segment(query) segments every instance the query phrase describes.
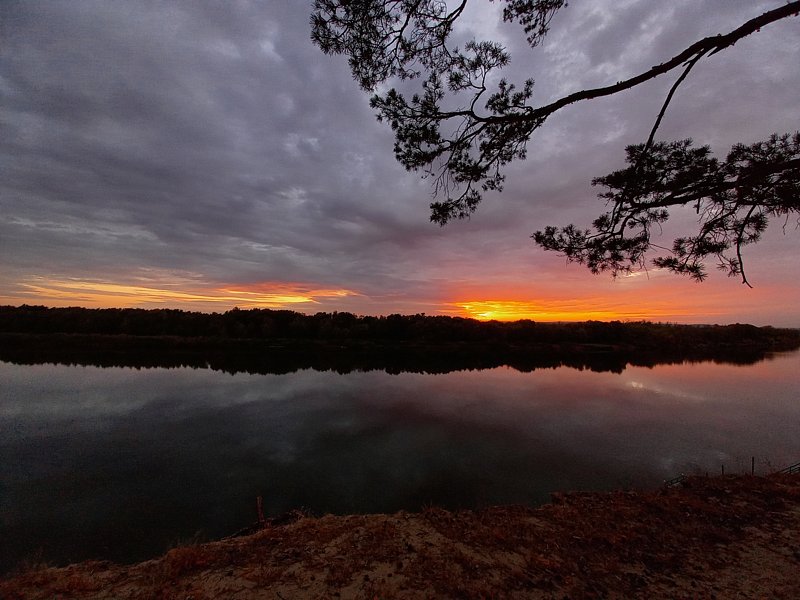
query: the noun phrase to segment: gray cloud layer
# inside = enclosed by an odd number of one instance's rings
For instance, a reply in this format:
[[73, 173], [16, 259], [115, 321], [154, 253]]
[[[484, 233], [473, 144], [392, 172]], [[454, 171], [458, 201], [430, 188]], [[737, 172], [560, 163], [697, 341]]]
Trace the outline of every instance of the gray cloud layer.
[[[0, 184], [0, 284], [7, 292], [30, 276], [113, 279], [140, 269], [182, 273], [215, 282], [242, 285], [262, 281], [296, 281], [358, 290], [371, 296], [439, 299], [441, 282], [502, 282], [563, 277], [563, 263], [553, 256], [536, 253], [526, 237], [536, 228], [576, 220], [587, 224], [601, 210], [587, 181], [620, 166], [623, 146], [644, 139], [670, 81], [663, 80], [611, 99], [564, 110], [532, 141], [529, 161], [509, 168], [506, 193], [487, 197], [474, 220], [440, 229], [428, 223], [429, 184], [394, 163], [391, 133], [373, 119], [367, 99], [351, 79], [344, 59], [323, 56], [309, 41], [309, 4], [295, 1], [209, 3], [64, 1], [3, 2], [0, 6], [0, 110], [2, 177]], [[541, 101], [584, 86], [614, 82], [668, 58], [699, 37], [725, 31], [771, 7], [775, 2], [716, 0], [662, 3], [597, 1], [576, 3], [558, 16], [546, 48], [531, 54], [516, 31], [498, 24], [496, 6], [475, 2], [471, 29], [479, 35], [501, 31], [515, 58], [506, 75], [520, 81], [533, 73]], [[796, 19], [775, 25], [699, 67], [681, 91], [662, 128], [664, 137], [693, 136], [718, 148], [798, 127], [798, 23]]]

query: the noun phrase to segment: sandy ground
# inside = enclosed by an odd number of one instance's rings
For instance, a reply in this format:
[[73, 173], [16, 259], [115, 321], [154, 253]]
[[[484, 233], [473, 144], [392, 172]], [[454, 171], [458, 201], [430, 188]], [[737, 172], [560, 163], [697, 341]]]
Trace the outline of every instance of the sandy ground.
[[298, 514], [289, 524], [268, 526], [254, 534], [206, 544], [176, 548], [159, 558], [131, 566], [91, 561], [63, 568], [28, 567], [0, 581], [0, 599], [166, 599], [195, 600], [215, 598], [251, 599], [336, 598], [555, 598], [698, 598], [800, 598], [800, 475], [776, 475], [768, 477], [689, 478], [680, 486], [647, 492], [578, 493], [554, 495], [553, 502], [543, 507], [498, 507], [480, 511], [450, 512], [434, 508], [415, 514], [306, 517]]

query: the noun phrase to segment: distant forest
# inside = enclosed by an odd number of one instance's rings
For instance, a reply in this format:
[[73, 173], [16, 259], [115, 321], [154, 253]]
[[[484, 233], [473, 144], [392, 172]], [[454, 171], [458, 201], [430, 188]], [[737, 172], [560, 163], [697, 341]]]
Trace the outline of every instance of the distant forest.
[[346, 312], [320, 313], [308, 315], [288, 310], [253, 309], [235, 309], [222, 313], [204, 313], [170, 309], [112, 309], [56, 308], [24, 305], [20, 307], [0, 306], [0, 333], [52, 333], [219, 338], [236, 339], [363, 340], [394, 342], [497, 342], [514, 344], [541, 343], [605, 344], [655, 348], [667, 345], [727, 345], [800, 344], [800, 330], [759, 327], [744, 324], [726, 325], [682, 325], [645, 322], [595, 321], [572, 323], [556, 323], [521, 320], [512, 322], [482, 321], [463, 317], [415, 315], [359, 316]]
[[210, 314], [177, 310], [54, 308], [24, 305], [0, 307], [0, 360], [24, 363], [51, 362], [123, 366], [207, 366], [224, 370], [279, 373], [304, 368], [331, 369], [342, 371], [374, 369], [393, 371], [443, 372], [468, 368], [489, 368], [506, 365], [522, 370], [564, 365], [597, 370], [621, 371], [628, 364], [648, 365], [687, 360], [713, 360], [743, 364], [763, 359], [768, 352], [800, 349], [800, 330], [746, 325], [681, 325], [644, 322], [618, 322], [543, 323], [526, 320], [512, 322], [482, 321], [461, 317], [416, 315], [358, 316], [345, 312], [305, 314], [287, 310], [252, 309]]

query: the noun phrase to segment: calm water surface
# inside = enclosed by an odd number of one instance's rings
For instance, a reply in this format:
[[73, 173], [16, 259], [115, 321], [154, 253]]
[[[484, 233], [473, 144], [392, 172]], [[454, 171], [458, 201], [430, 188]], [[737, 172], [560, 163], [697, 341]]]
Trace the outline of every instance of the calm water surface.
[[387, 512], [433, 504], [452, 508], [511, 503], [542, 503], [556, 490], [655, 486], [680, 472], [750, 471], [750, 456], [756, 456], [756, 471], [766, 472], [800, 460], [800, 354], [795, 351], [747, 367], [704, 363], [626, 369], [621, 375], [562, 368], [521, 373], [507, 368], [439, 375], [300, 371], [285, 375], [230, 375], [209, 370], [100, 368], [0, 363], [0, 573], [22, 559], [45, 559], [59, 564], [93, 557], [124, 561], [144, 559], [192, 537], [213, 538], [229, 534], [255, 521], [255, 497], [264, 496], [265, 512], [275, 516], [300, 506], [316, 513]]

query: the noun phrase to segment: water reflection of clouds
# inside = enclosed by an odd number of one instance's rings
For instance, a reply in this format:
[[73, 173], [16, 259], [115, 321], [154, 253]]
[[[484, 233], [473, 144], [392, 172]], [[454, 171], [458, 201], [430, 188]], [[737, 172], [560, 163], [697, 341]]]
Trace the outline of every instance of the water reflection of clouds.
[[173, 369], [116, 367], [72, 366], [46, 364], [20, 366], [0, 361], [0, 379], [5, 383], [0, 390], [0, 416], [11, 418], [41, 418], [54, 421], [73, 419], [76, 415], [90, 414], [95, 417], [123, 415], [139, 410], [152, 403], [167, 403], [173, 411], [188, 410], [211, 405], [224, 406], [297, 397], [319, 388], [318, 377], [324, 374], [308, 370], [308, 376], [256, 375], [238, 373], [234, 376], [206, 369], [177, 368]]
[[662, 402], [666, 399], [664, 398], [696, 401], [704, 401], [709, 399], [706, 395], [691, 393], [672, 388], [666, 388], [647, 382], [633, 380], [626, 383], [628, 387], [641, 393], [658, 397], [650, 399]]
[[[9, 527], [28, 532], [57, 523], [66, 540], [73, 522], [101, 530], [111, 523], [85, 523], [91, 513], [101, 519], [116, 502], [130, 506], [127, 525], [112, 515], [114, 537], [121, 527], [137, 528], [157, 509], [163, 518], [151, 525], [186, 537], [200, 527], [221, 536], [249, 521], [254, 496], [263, 495], [270, 515], [301, 506], [320, 512], [390, 511], [432, 503], [454, 506], [543, 501], [555, 490], [654, 485], [687, 469], [717, 471], [722, 461], [732, 469], [752, 454], [777, 466], [800, 457], [800, 406], [795, 400], [800, 384], [799, 353], [770, 362], [739, 368], [710, 364], [626, 369], [622, 375], [561, 368], [524, 373], [505, 368], [438, 375], [301, 371], [285, 375], [234, 375], [200, 369], [104, 369], [85, 367], [0, 365], [0, 450], [7, 461], [0, 465], [0, 483], [7, 492], [1, 508]], [[779, 377], [764, 378], [758, 369], [768, 369]], [[59, 488], [59, 502], [54, 504], [49, 490]]]

